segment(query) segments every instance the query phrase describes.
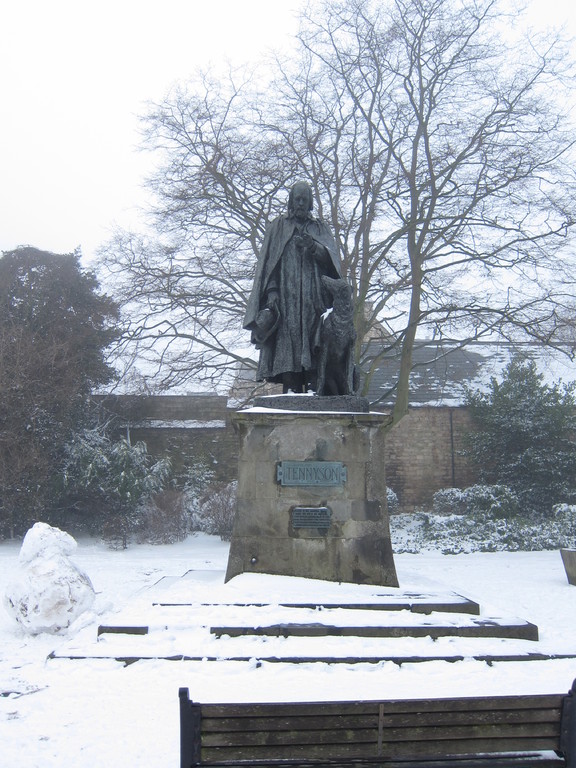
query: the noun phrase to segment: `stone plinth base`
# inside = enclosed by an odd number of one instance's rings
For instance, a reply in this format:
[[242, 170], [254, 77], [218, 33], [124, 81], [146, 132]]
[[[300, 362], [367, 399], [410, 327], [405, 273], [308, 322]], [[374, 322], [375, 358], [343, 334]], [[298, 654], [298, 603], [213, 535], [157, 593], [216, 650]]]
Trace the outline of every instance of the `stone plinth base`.
[[375, 413], [283, 412], [261, 408], [238, 412], [233, 420], [240, 437], [238, 503], [226, 576], [226, 581], [243, 572], [267, 573], [363, 584], [398, 586], [390, 539], [389, 522], [385, 504], [384, 431], [389, 422], [389, 416]]

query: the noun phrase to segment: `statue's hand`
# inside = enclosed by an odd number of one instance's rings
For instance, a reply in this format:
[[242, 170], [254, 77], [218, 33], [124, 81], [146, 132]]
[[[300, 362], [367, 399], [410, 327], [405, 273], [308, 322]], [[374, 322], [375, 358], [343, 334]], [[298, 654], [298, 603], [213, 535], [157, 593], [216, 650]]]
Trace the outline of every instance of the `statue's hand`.
[[314, 255], [316, 248], [316, 244], [307, 232], [304, 232], [304, 234], [295, 236], [294, 241], [298, 250], [311, 255]]

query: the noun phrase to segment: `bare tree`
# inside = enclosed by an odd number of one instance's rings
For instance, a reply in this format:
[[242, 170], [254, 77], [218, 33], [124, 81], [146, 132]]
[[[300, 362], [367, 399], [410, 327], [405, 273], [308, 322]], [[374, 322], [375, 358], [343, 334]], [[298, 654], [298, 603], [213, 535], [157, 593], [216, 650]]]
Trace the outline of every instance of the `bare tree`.
[[253, 103], [258, 100], [245, 79], [238, 83], [233, 72], [227, 82], [202, 75], [193, 90], [180, 90], [148, 116], [146, 136], [149, 146], [160, 153], [165, 162], [150, 183], [159, 203], [152, 213], [155, 239], [120, 231], [102, 252], [110, 286], [124, 302], [129, 329], [124, 339], [137, 342], [137, 356], [146, 358], [158, 370], [162, 386], [199, 379], [219, 384], [233, 376], [235, 363], [254, 364], [246, 355], [249, 345], [242, 321], [259, 248], [268, 220], [279, 212], [286, 180], [296, 173], [296, 164], [285, 149], [275, 142], [273, 136], [265, 135]]
[[[320, 0], [305, 12], [296, 50], [287, 62], [276, 59], [265, 87], [231, 76], [227, 82], [202, 79], [160, 104], [147, 119], [149, 145], [163, 150], [164, 164], [151, 182], [158, 198], [154, 221], [164, 246], [119, 239], [108, 246], [108, 264], [125, 278], [126, 292], [134, 302], [134, 336], [149, 345], [161, 336], [164, 355], [172, 342], [179, 347], [169, 364], [169, 378], [218, 376], [234, 362], [251, 363], [241, 351], [249, 340], [239, 331], [258, 249], [267, 223], [285, 201], [287, 187], [300, 177], [312, 184], [318, 204], [317, 213], [333, 227], [341, 249], [344, 271], [354, 288], [359, 342], [356, 355], [367, 384], [382, 356], [396, 349], [401, 361], [393, 420], [401, 418], [408, 408], [408, 385], [416, 333], [467, 340], [480, 337], [533, 338], [550, 344], [561, 340], [563, 295], [561, 267], [569, 261], [568, 239], [576, 216], [572, 163], [575, 134], [569, 120], [568, 73], [561, 40], [524, 40], [515, 33], [498, 0], [391, 0], [387, 4], [361, 0]], [[376, 326], [385, 340], [378, 346], [362, 344]]]

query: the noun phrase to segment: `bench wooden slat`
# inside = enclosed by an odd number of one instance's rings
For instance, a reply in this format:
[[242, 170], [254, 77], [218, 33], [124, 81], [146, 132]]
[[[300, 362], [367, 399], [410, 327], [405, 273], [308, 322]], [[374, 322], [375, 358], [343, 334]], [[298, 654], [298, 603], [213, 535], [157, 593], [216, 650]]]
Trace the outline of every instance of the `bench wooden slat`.
[[539, 694], [528, 696], [471, 697], [454, 698], [399, 700], [379, 700], [328, 702], [264, 703], [218, 703], [202, 704], [203, 716], [207, 718], [214, 717], [284, 716], [300, 714], [305, 716], [318, 714], [319, 710], [328, 715], [345, 715], [357, 713], [378, 713], [380, 704], [384, 705], [386, 711], [413, 713], [418, 712], [484, 710], [512, 710], [561, 708], [564, 695]]
[[[378, 710], [371, 714], [337, 715], [327, 715], [322, 711], [313, 717], [296, 715], [275, 717], [264, 716], [260, 717], [226, 717], [220, 718], [204, 717], [202, 728], [204, 733], [218, 732], [277, 731], [293, 729], [298, 731], [332, 729], [344, 727], [353, 728], [377, 728], [379, 724], [379, 715]], [[485, 711], [460, 711], [424, 712], [420, 713], [420, 722], [421, 726], [462, 725], [476, 725], [489, 724], [495, 721], [502, 724], [529, 723], [536, 727], [540, 723], [559, 722], [561, 709], [557, 708], [546, 709]], [[402, 713], [391, 713], [384, 710], [382, 717], [382, 727], [414, 727], [414, 719], [412, 714]]]
[[405, 768], [562, 768], [565, 764], [561, 758], [550, 753], [537, 752], [500, 755], [486, 755], [470, 757], [460, 757], [456, 764], [454, 758], [427, 758], [424, 764], [421, 760], [386, 760], [384, 765], [381, 758], [370, 758], [346, 760], [342, 759], [319, 762], [315, 760], [311, 762], [305, 759], [289, 760], [280, 763], [276, 761], [260, 760], [256, 763], [252, 762], [239, 763], [236, 758], [230, 761], [211, 762], [206, 765], [212, 768], [279, 768], [279, 765], [294, 768], [360, 768]]
[[236, 759], [240, 761], [258, 760], [315, 759], [327, 762], [330, 760], [360, 758], [374, 758], [379, 757], [383, 760], [387, 759], [443, 757], [465, 755], [472, 755], [493, 752], [531, 752], [554, 749], [552, 744], [547, 740], [533, 739], [535, 740], [518, 739], [498, 740], [497, 746], [490, 739], [484, 740], [429, 742], [403, 742], [395, 744], [393, 748], [385, 743], [379, 755], [374, 744], [346, 744], [332, 745], [316, 744], [290, 745], [289, 749], [278, 746], [264, 745], [260, 747], [239, 747], [202, 749], [202, 760], [208, 764], [212, 761]]
[[[385, 728], [380, 731], [382, 742], [392, 745], [406, 741], [413, 743], [417, 741], [430, 742], [479, 739], [484, 740], [500, 740], [525, 738], [546, 740], [550, 746], [558, 742], [560, 726], [553, 723], [544, 723], [535, 730], [532, 724], [514, 724], [504, 728], [499, 725], [464, 726], [424, 727], [396, 729]], [[280, 745], [319, 744], [328, 745], [333, 744], [366, 742], [376, 744], [379, 734], [378, 729], [338, 728], [332, 729], [297, 731], [299, 730], [230, 732], [206, 732], [203, 737], [203, 747], [265, 745], [263, 746]]]

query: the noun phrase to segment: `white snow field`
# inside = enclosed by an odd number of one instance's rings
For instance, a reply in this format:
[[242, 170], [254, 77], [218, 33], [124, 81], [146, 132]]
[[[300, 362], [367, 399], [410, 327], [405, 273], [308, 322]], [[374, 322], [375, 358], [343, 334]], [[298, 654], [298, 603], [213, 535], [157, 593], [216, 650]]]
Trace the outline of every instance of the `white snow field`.
[[[223, 584], [229, 546], [214, 537], [199, 534], [171, 546], [134, 546], [125, 551], [111, 551], [95, 540], [81, 539], [70, 558], [88, 577], [97, 593], [92, 607], [59, 633], [28, 634], [6, 611], [0, 610], [0, 768], [46, 768], [69, 765], [78, 768], [162, 767], [179, 765], [178, 687], [186, 686], [197, 701], [278, 701], [439, 697], [443, 696], [567, 692], [576, 674], [576, 587], [568, 585], [559, 551], [448, 555], [432, 552], [395, 555], [400, 585], [397, 590], [247, 574]], [[213, 626], [266, 625], [287, 621], [327, 623], [341, 627], [375, 622], [362, 610], [315, 611], [309, 608], [287, 609], [278, 603], [353, 603], [391, 599], [407, 592], [416, 603], [422, 593], [453, 599], [459, 594], [480, 604], [482, 618], [507, 621], [511, 627], [529, 622], [538, 626], [540, 640], [483, 638], [265, 637], [218, 637], [209, 631]], [[18, 570], [19, 543], [0, 543], [0, 595], [4, 592]], [[432, 622], [433, 616], [403, 612], [380, 611], [382, 624]], [[283, 656], [325, 658], [367, 657], [365, 663], [288, 663], [269, 660]], [[98, 632], [98, 627], [147, 626], [146, 636]], [[484, 654], [511, 657], [539, 654], [541, 660], [488, 662], [477, 659]], [[436, 658], [428, 661], [373, 662], [373, 658]], [[148, 656], [129, 665], [115, 659]], [[459, 618], [447, 612], [446, 623]], [[462, 620], [473, 622], [479, 618], [462, 616]], [[170, 656], [197, 660], [166, 660]], [[222, 660], [230, 656], [247, 661]], [[437, 657], [460, 658], [448, 662]]]

